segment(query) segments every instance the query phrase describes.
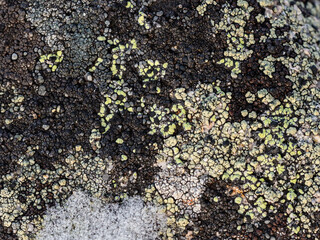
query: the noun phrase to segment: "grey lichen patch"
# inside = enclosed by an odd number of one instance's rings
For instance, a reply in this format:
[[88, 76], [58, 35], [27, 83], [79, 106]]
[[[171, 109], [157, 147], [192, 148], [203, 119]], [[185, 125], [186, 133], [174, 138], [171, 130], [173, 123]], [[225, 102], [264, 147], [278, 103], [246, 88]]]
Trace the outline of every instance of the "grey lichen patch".
[[[101, 28], [100, 22], [104, 22], [106, 16], [103, 10], [90, 7], [91, 1], [87, 0], [83, 0], [79, 2], [75, 1], [71, 1], [67, 3], [63, 3], [51, 1], [40, 1], [29, 1], [28, 11], [26, 17], [43, 37], [44, 40], [50, 48], [51, 52], [64, 51], [65, 56], [65, 60], [60, 66], [63, 70], [58, 73], [62, 75], [66, 72], [68, 72], [68, 76], [78, 77], [85, 73], [87, 67], [96, 59], [96, 55], [101, 52], [103, 42], [96, 39], [101, 35], [94, 30]], [[56, 67], [54, 65], [51, 70], [54, 71]], [[84, 61], [88, 64], [83, 64]]]

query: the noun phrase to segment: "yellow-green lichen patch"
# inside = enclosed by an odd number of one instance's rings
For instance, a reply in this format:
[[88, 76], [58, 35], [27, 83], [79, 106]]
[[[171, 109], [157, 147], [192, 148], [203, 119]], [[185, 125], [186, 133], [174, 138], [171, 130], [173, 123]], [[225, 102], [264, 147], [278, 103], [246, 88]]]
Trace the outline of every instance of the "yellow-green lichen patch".
[[123, 73], [126, 69], [124, 64], [119, 64], [119, 60], [121, 62], [125, 62], [125, 59], [128, 54], [131, 53], [131, 50], [136, 50], [137, 48], [137, 44], [135, 39], [131, 39], [128, 43], [123, 44], [122, 45], [118, 39], [113, 39], [115, 40], [110, 40], [106, 41], [114, 48], [111, 49], [112, 55], [112, 63], [110, 69], [112, 73], [112, 75], [119, 77], [120, 81], [122, 81], [122, 77]]
[[150, 23], [146, 21], [146, 17], [147, 15], [145, 13], [141, 12], [139, 12], [138, 19], [137, 18], [138, 23], [140, 26], [144, 26], [147, 30], [151, 28], [151, 27]]
[[133, 6], [131, 2], [129, 1], [128, 0], [126, 7], [127, 8], [133, 8]]
[[273, 62], [268, 59], [263, 59], [265, 60], [260, 60], [259, 62], [260, 66], [260, 70], [262, 70], [264, 74], [270, 77], [271, 78], [272, 78], [272, 74], [275, 72], [275, 68]]
[[94, 66], [93, 66], [88, 70], [91, 72], [95, 71], [98, 66], [103, 62], [103, 59], [101, 58], [97, 58], [96, 62], [95, 62]]
[[[215, 30], [216, 28], [217, 34], [219, 30], [227, 31], [227, 40], [228, 48], [224, 52], [224, 58], [217, 62], [219, 64], [224, 64], [226, 67], [231, 69], [231, 77], [235, 79], [240, 72], [241, 74], [240, 66], [240, 62], [248, 58], [252, 55], [253, 51], [247, 48], [255, 43], [253, 34], [245, 33], [244, 29], [246, 22], [250, 16], [250, 12], [254, 9], [250, 6], [249, 8], [247, 1], [238, 1], [238, 7], [231, 10], [229, 8], [225, 8], [224, 15], [226, 16], [219, 22], [210, 21]], [[235, 27], [235, 23], [238, 27]]]
[[[107, 84], [110, 90], [108, 94], [104, 94], [105, 102], [100, 104], [100, 111], [98, 114], [101, 118], [101, 125], [104, 129], [103, 133], [107, 133], [111, 126], [110, 122], [116, 112], [121, 112], [125, 110], [133, 112], [133, 102], [127, 102], [128, 98], [128, 92], [132, 90], [127, 87], [123, 78], [123, 74], [126, 70], [125, 64], [126, 58], [131, 52], [137, 49], [137, 43], [135, 39], [131, 39], [128, 43], [122, 45], [118, 39], [108, 40], [108, 42], [113, 48], [111, 49], [112, 55], [110, 70], [112, 74], [118, 80], [113, 80]], [[89, 71], [93, 71], [104, 61], [103, 58], [98, 58], [95, 64]], [[121, 64], [117, 64], [120, 60]]]
[[[195, 92], [190, 93], [177, 89], [175, 95], [178, 99], [183, 100], [182, 106], [185, 112], [176, 105], [171, 109], [179, 113], [173, 118], [179, 122], [179, 114], [184, 113], [188, 121], [188, 114], [192, 114], [191, 125], [195, 127], [193, 132], [184, 132], [183, 137], [173, 136], [167, 139], [164, 149], [159, 153], [158, 160], [159, 167], [168, 164], [175, 164], [188, 167], [192, 176], [199, 168], [204, 170], [202, 174], [208, 174], [212, 177], [229, 181], [243, 181], [242, 189], [246, 190], [244, 194], [251, 202], [246, 201], [241, 197], [235, 198], [235, 203], [239, 205], [239, 213], [247, 215], [254, 221], [258, 221], [264, 218], [271, 212], [276, 213], [278, 204], [288, 204], [284, 200], [291, 202], [299, 200], [300, 210], [309, 203], [306, 199], [301, 197], [305, 193], [293, 191], [295, 184], [304, 184], [307, 188], [312, 186], [310, 171], [304, 168], [299, 170], [299, 174], [290, 166], [311, 158], [316, 159], [320, 154], [318, 149], [312, 155], [309, 149], [317, 147], [311, 143], [311, 135], [306, 142], [298, 139], [307, 139], [306, 135], [302, 136], [297, 124], [308, 121], [309, 126], [319, 134], [318, 121], [314, 122], [305, 115], [305, 111], [296, 111], [303, 106], [289, 96], [281, 103], [276, 102], [266, 89], [261, 89], [255, 94], [248, 92], [246, 96], [249, 103], [261, 98], [265, 104], [270, 104], [274, 106], [264, 114], [259, 115], [254, 112], [243, 111], [244, 116], [249, 115], [254, 121], [250, 124], [246, 121], [231, 123], [226, 121], [228, 117], [228, 102], [232, 95], [224, 93], [219, 87], [201, 84]], [[264, 150], [273, 147], [279, 149], [277, 154], [270, 153]], [[204, 140], [205, 135], [210, 135], [210, 141], [215, 143], [215, 148], [211, 147], [211, 143]], [[268, 186], [269, 181], [277, 181], [277, 186]], [[288, 223], [290, 227], [298, 221]], [[168, 110], [162, 117], [168, 116]], [[297, 139], [302, 142], [298, 144], [295, 143]], [[165, 194], [165, 190], [160, 190], [161, 194]], [[285, 179], [289, 172], [290, 179]], [[160, 189], [162, 185], [160, 184], [155, 186]], [[174, 153], [175, 148], [180, 150]], [[181, 204], [179, 208], [185, 208]], [[292, 208], [292, 212], [298, 211]], [[319, 118], [314, 116], [314, 120]], [[261, 177], [257, 178], [258, 173]]]
[[147, 60], [139, 62], [138, 69], [139, 75], [143, 77], [145, 77], [144, 78], [143, 82], [146, 83], [142, 86], [145, 88], [146, 88], [148, 82], [153, 81], [158, 81], [162, 79], [165, 75], [166, 71], [165, 69], [168, 67], [168, 63], [160, 64], [161, 63], [157, 60], [155, 60], [147, 59]]
[[99, 41], [106, 41], [106, 37], [104, 36], [98, 36], [97, 39]]
[[52, 72], [56, 71], [56, 70], [58, 66], [62, 61], [63, 59], [63, 55], [62, 51], [58, 50], [55, 54], [53, 53], [45, 55], [40, 56], [39, 62], [43, 64], [47, 64], [45, 65], [50, 68]]
[[[190, 121], [191, 116], [188, 117], [187, 111], [183, 105], [179, 104], [175, 104], [170, 108], [160, 108], [155, 104], [148, 110], [154, 114], [150, 117], [151, 125], [151, 131], [149, 131], [149, 134], [154, 135], [155, 133], [159, 133], [166, 138], [174, 134], [177, 128], [177, 127], [181, 127], [186, 131], [190, 131], [192, 128], [192, 124]], [[177, 91], [184, 91], [184, 89], [180, 89]]]
[[216, 5], [217, 3], [213, 0], [203, 0], [201, 4], [200, 5], [196, 7], [197, 12], [202, 16], [204, 16], [205, 12], [206, 12], [207, 8], [208, 5], [212, 4]]

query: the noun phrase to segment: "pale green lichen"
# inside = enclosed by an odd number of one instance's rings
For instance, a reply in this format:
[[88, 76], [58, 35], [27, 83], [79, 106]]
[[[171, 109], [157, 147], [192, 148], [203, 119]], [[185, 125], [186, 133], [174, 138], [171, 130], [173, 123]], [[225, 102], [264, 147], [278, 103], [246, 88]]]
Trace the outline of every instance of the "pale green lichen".
[[63, 60], [63, 56], [62, 51], [60, 51], [60, 50], [55, 53], [57, 54], [49, 54], [40, 56], [39, 62], [42, 63], [46, 64], [52, 70], [50, 71], [55, 72], [58, 66], [62, 61]]

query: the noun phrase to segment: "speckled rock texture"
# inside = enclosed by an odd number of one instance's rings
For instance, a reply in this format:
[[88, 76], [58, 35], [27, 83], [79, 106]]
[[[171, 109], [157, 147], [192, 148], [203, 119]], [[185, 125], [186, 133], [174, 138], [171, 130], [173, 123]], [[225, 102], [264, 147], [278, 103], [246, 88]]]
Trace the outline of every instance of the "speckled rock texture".
[[0, 239], [14, 239], [33, 240], [44, 226], [44, 217], [50, 208], [64, 205], [74, 192], [82, 191], [106, 204], [123, 204], [129, 197], [138, 196], [147, 204], [154, 204], [166, 214], [166, 227], [159, 232], [156, 239], [208, 240], [219, 239], [262, 239], [285, 240], [320, 239], [320, 2], [316, 0], [110, 0], [0, 0]]

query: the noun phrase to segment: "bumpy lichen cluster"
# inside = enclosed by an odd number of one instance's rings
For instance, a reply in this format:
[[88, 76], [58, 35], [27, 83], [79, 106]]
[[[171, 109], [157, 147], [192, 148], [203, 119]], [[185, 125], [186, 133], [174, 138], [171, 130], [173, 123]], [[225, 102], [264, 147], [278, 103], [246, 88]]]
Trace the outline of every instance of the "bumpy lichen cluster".
[[[103, 195], [104, 191], [103, 185], [106, 167], [108, 164], [106, 160], [88, 155], [84, 155], [80, 145], [74, 150], [76, 154], [68, 156], [65, 160], [64, 166], [60, 165], [55, 166], [56, 170], [52, 171], [48, 170], [42, 170], [38, 164], [36, 164], [33, 158], [34, 150], [30, 149], [27, 156], [18, 160], [19, 167], [17, 171], [5, 176], [5, 180], [9, 182], [15, 181], [15, 185], [7, 185], [1, 191], [1, 219], [5, 227], [11, 227], [16, 231], [19, 238], [24, 239], [28, 236], [32, 237], [40, 228], [42, 219], [38, 217], [26, 216], [22, 217], [21, 221], [17, 222], [15, 221], [21, 214], [21, 212], [28, 211], [28, 209], [33, 208], [35, 212], [43, 210], [47, 205], [51, 206], [59, 199], [63, 200], [74, 187], [79, 186], [98, 197]], [[25, 196], [20, 196], [22, 192]]]
[[[209, 176], [229, 182], [237, 182], [240, 189], [234, 201], [239, 205], [238, 212], [244, 216], [248, 215], [253, 222], [258, 222], [270, 215], [277, 214], [280, 208], [286, 207], [287, 226], [295, 235], [302, 231], [311, 237], [315, 230], [312, 224], [317, 221], [315, 215], [319, 210], [318, 166], [320, 155], [319, 136], [320, 132], [319, 109], [320, 92], [317, 73], [319, 53], [315, 42], [319, 35], [314, 33], [313, 37], [302, 33], [304, 28], [311, 28], [311, 19], [306, 18], [302, 21], [302, 14], [297, 7], [293, 10], [284, 4], [282, 11], [286, 13], [276, 18], [270, 17], [270, 23], [274, 28], [285, 25], [290, 21], [291, 32], [284, 33], [284, 37], [292, 38], [300, 32], [305, 45], [295, 44], [291, 41], [287, 44], [294, 49], [295, 57], [284, 57], [274, 58], [269, 56], [259, 63], [264, 74], [272, 78], [275, 72], [273, 61], [281, 61], [290, 71], [289, 78], [293, 85], [293, 92], [281, 102], [265, 89], [261, 89], [255, 93], [247, 92], [246, 97], [248, 103], [253, 103], [257, 98], [270, 108], [259, 115], [254, 111], [242, 110], [241, 114], [244, 119], [240, 122], [229, 122], [228, 105], [232, 96], [231, 92], [222, 92], [218, 84], [200, 84], [194, 92], [185, 90], [182, 106], [186, 109], [193, 131], [165, 139], [164, 148], [157, 157], [159, 165], [174, 165], [178, 162], [182, 170], [188, 167], [190, 176], [196, 176], [195, 180], [183, 181], [183, 178], [171, 182], [169, 178], [179, 178], [176, 171], [167, 172], [167, 179], [160, 173], [157, 181], [162, 182], [166, 187], [156, 182], [159, 193], [169, 194], [175, 197], [177, 203], [186, 198], [193, 200], [196, 208], [199, 195], [194, 193], [189, 196], [190, 190], [181, 191], [181, 188], [187, 189], [188, 184], [198, 191], [203, 191], [201, 186], [197, 184], [200, 176]], [[247, 23], [242, 19], [241, 14], [248, 16], [248, 4], [244, 1], [238, 1], [238, 8], [230, 9], [224, 7], [225, 21], [213, 26], [227, 29], [229, 48], [233, 54], [229, 50], [225, 52], [226, 59], [221, 60], [219, 64], [223, 63], [228, 67], [234, 67], [231, 72], [233, 78], [237, 77], [239, 62], [232, 63], [236, 60], [243, 60], [248, 57], [240, 57], [241, 45], [234, 45], [237, 41], [236, 37], [243, 37], [248, 44], [254, 44], [253, 35], [243, 36], [243, 29], [235, 27], [233, 23], [237, 22], [241, 27]], [[180, 212], [188, 208], [180, 203]], [[270, 36], [261, 36], [260, 41], [265, 41]], [[313, 19], [315, 25], [319, 25], [319, 20]], [[175, 182], [184, 182], [180, 188]], [[244, 51], [248, 56], [253, 52]], [[198, 12], [203, 15], [202, 8]], [[219, 196], [212, 196], [218, 200]], [[245, 217], [244, 222], [249, 221]], [[240, 38], [239, 42], [244, 41]]]
[[[320, 113], [319, 49], [320, 5], [318, 1], [276, 1], [212, 0], [175, 2], [163, 0], [153, 1], [70, 1], [66, 3], [39, 0], [29, 1], [29, 6], [25, 6], [26, 17], [42, 38], [42, 48], [33, 49], [33, 73], [26, 79], [31, 83], [21, 90], [18, 83], [7, 81], [0, 89], [7, 100], [0, 104], [4, 127], [0, 135], [1, 145], [6, 140], [6, 155], [16, 143], [20, 150], [10, 156], [13, 168], [1, 168], [0, 193], [0, 223], [21, 239], [34, 239], [41, 226], [45, 210], [52, 205], [62, 203], [78, 188], [109, 202], [119, 202], [131, 195], [142, 195], [146, 200], [163, 206], [167, 215], [167, 229], [158, 236], [164, 239], [207, 239], [214, 236], [220, 239], [245, 239], [279, 237], [317, 239], [318, 219], [320, 211]], [[21, 61], [10, 51], [10, 61]]]

